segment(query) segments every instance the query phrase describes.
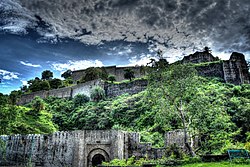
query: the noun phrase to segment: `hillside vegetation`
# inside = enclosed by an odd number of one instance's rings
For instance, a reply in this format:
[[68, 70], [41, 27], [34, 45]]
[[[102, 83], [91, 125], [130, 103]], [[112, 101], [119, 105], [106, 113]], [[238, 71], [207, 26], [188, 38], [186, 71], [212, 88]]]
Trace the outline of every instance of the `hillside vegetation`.
[[195, 150], [191, 150], [194, 154], [215, 153], [221, 153], [230, 148], [245, 148], [250, 149], [250, 84], [235, 85], [224, 83], [215, 78], [204, 78], [196, 75], [196, 71], [191, 66], [185, 65], [176, 65], [166, 68], [158, 68], [151, 71], [148, 77], [149, 84], [146, 90], [134, 95], [124, 94], [118, 97], [110, 99], [105, 99], [101, 90], [93, 91], [91, 100], [84, 95], [79, 95], [72, 99], [61, 99], [54, 97], [50, 97], [46, 99], [36, 98], [30, 103], [24, 106], [14, 106], [10, 96], [0, 94], [0, 135], [38, 133], [51, 133], [57, 131], [62, 131], [88, 129], [116, 129], [130, 131], [137, 131], [141, 133], [141, 141], [146, 142], [151, 142], [156, 147], [162, 147], [164, 143], [163, 136], [166, 131], [177, 129], [185, 129], [190, 135], [199, 137], [199, 148]]

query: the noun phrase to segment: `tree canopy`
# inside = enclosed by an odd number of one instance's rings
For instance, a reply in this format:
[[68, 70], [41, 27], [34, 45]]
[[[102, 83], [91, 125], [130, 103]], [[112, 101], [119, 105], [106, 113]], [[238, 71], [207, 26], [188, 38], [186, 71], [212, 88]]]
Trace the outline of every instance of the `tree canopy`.
[[42, 80], [48, 80], [53, 78], [53, 72], [50, 71], [50, 70], [46, 70], [42, 72]]

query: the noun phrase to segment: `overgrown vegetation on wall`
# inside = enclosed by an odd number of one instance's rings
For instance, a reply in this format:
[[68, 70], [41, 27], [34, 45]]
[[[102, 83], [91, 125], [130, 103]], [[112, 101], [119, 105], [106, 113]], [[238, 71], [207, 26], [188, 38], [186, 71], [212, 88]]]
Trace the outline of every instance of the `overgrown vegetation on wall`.
[[11, 101], [11, 96], [7, 96], [0, 94], [0, 134], [10, 134], [19, 133], [23, 134], [32, 133], [50, 133], [58, 130], [62, 131], [86, 129], [117, 129], [129, 131], [139, 131], [142, 135], [142, 141], [148, 142], [152, 142], [154, 146], [159, 147], [163, 146], [163, 136], [166, 131], [177, 129], [186, 129], [187, 133], [199, 137], [199, 149], [193, 150], [196, 154], [213, 153], [224, 153], [226, 149], [234, 147], [238, 148], [249, 147], [249, 140], [250, 122], [250, 84], [236, 85], [223, 83], [215, 78], [211, 79], [200, 77], [189, 72], [187, 76], [188, 67], [176, 65], [166, 69], [156, 69], [157, 73], [152, 72], [148, 79], [150, 84], [146, 90], [140, 93], [134, 95], [124, 94], [121, 96], [110, 99], [105, 99], [102, 92], [102, 97], [90, 102], [85, 95], [79, 95], [72, 99], [60, 99], [55, 97], [51, 97], [44, 99], [36, 98], [30, 103], [24, 106], [15, 106]]

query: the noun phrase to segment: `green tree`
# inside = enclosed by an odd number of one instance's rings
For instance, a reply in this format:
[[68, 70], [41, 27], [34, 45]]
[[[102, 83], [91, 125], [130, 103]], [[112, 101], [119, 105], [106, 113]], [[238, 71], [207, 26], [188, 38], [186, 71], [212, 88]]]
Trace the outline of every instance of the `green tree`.
[[101, 79], [106, 80], [108, 76], [107, 72], [106, 72], [105, 68], [95, 67], [89, 67], [91, 68], [87, 68], [85, 71], [85, 75], [80, 79], [80, 83], [82, 83], [90, 81], [97, 79]]
[[8, 101], [9, 99], [9, 104], [12, 105], [16, 105], [16, 104], [18, 100], [21, 96], [22, 92], [20, 91], [15, 91], [17, 90], [13, 91], [12, 91], [9, 96]]
[[53, 72], [50, 71], [50, 70], [46, 70], [42, 72], [42, 80], [48, 80], [53, 78]]
[[45, 110], [45, 103], [42, 98], [41, 98], [38, 96], [36, 96], [32, 101], [31, 103], [32, 107], [32, 108], [35, 112], [36, 114], [43, 110]]
[[57, 129], [54, 125], [52, 121], [52, 114], [44, 110], [40, 111], [39, 114], [33, 115], [35, 114], [31, 114], [31, 109], [26, 107], [18, 106], [6, 106], [2, 108], [0, 108], [0, 135], [25, 134], [43, 134], [52, 133], [56, 131]]
[[125, 79], [129, 79], [131, 82], [134, 77], [135, 79], [134, 72], [133, 70], [128, 68], [129, 69], [125, 69], [124, 72], [124, 77]]
[[50, 85], [48, 81], [46, 80], [35, 79], [33, 80], [29, 80], [28, 82], [29, 86], [29, 90], [33, 92], [44, 90], [48, 90], [50, 89]]
[[[165, 124], [167, 129], [176, 128], [182, 128], [184, 132], [184, 142], [186, 147], [191, 155], [195, 157], [195, 152], [190, 141], [193, 136], [198, 136], [202, 141], [202, 149], [210, 149], [209, 152], [221, 149], [227, 141], [231, 141], [233, 135], [236, 133], [235, 126], [230, 119], [230, 116], [226, 113], [225, 106], [226, 97], [223, 93], [225, 90], [222, 84], [218, 85], [212, 84], [205, 79], [198, 77], [195, 69], [191, 66], [187, 64], [179, 65], [172, 65], [164, 71], [151, 73], [149, 77], [149, 84], [148, 89], [149, 93], [148, 98], [155, 103], [152, 107], [158, 110], [155, 119]], [[174, 122], [174, 126], [170, 124]], [[191, 138], [188, 138], [189, 135]]]
[[[165, 71], [161, 73], [155, 72], [157, 73], [151, 73], [149, 85], [149, 90], [154, 92], [157, 91], [157, 96], [162, 97], [161, 102], [165, 104], [160, 106], [164, 107], [168, 107], [170, 111], [171, 111], [180, 118], [181, 124], [184, 131], [184, 142], [186, 146], [186, 147], [192, 156], [195, 156], [195, 153], [193, 149], [188, 140], [188, 128], [189, 124], [188, 120], [189, 120], [187, 112], [188, 107], [189, 103], [188, 97], [195, 91], [195, 87], [197, 83], [197, 78], [195, 69], [190, 67], [186, 65], [175, 65], [177, 66], [172, 66]], [[166, 108], [162, 109], [165, 110]]]
[[97, 102], [101, 100], [104, 100], [105, 98], [105, 93], [104, 89], [99, 86], [95, 86], [97, 87], [92, 88], [90, 94], [90, 96], [92, 100]]
[[56, 89], [62, 86], [62, 81], [60, 79], [54, 78], [56, 79], [51, 79], [49, 80], [50, 88], [52, 89]]
[[8, 95], [3, 95], [5, 94], [0, 93], [0, 106], [6, 105], [8, 102]]
[[67, 79], [72, 76], [72, 71], [70, 70], [65, 71], [62, 75], [61, 73], [61, 77], [65, 78], [66, 79]]
[[108, 78], [109, 82], [110, 80], [112, 84], [115, 80], [116, 82], [116, 79], [114, 75], [109, 75]]
[[90, 98], [87, 96], [83, 94], [77, 94], [73, 99], [74, 106], [77, 107], [81, 106], [86, 103], [90, 101]]
[[70, 77], [66, 79], [61, 82], [63, 83], [61, 87], [67, 87], [71, 85], [72, 83], [73, 85], [73, 79]]

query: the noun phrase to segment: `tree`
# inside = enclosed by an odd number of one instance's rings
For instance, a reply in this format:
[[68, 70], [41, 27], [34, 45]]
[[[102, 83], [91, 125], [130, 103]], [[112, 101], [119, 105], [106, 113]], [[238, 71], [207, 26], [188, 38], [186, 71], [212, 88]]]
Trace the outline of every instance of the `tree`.
[[61, 73], [61, 77], [65, 78], [66, 79], [67, 79], [72, 76], [72, 71], [70, 70], [65, 71], [62, 75]]
[[7, 104], [8, 102], [8, 96], [1, 93], [0, 94], [0, 106], [3, 106]]
[[104, 89], [99, 86], [97, 86], [93, 88], [92, 89], [90, 93], [90, 96], [92, 100], [97, 102], [101, 100], [105, 99], [105, 93]]
[[29, 80], [28, 82], [29, 86], [29, 90], [31, 90], [33, 92], [44, 90], [48, 90], [50, 89], [50, 85], [48, 81], [46, 80], [41, 80], [36, 78], [35, 80]]
[[16, 104], [22, 93], [21, 91], [12, 91], [9, 96], [9, 104], [14, 105]]
[[38, 96], [37, 96], [32, 100], [31, 104], [33, 109], [36, 113], [36, 114], [45, 109], [45, 103], [42, 98], [41, 98]]
[[73, 99], [74, 106], [76, 107], [81, 106], [86, 103], [90, 101], [90, 98], [87, 96], [83, 94], [77, 94]]
[[50, 70], [46, 70], [42, 72], [42, 80], [48, 80], [53, 78], [53, 72], [50, 71]]
[[112, 84], [115, 80], [116, 82], [116, 79], [114, 75], [109, 75], [108, 78], [109, 82], [110, 80]]
[[157, 73], [151, 73], [150, 79], [149, 81], [150, 91], [157, 91], [159, 94], [158, 95], [163, 97], [162, 102], [166, 103], [165, 104], [160, 106], [163, 106], [167, 105], [170, 111], [171, 110], [180, 118], [182, 125], [182, 126], [184, 133], [184, 142], [186, 147], [189, 151], [192, 156], [195, 156], [195, 151], [194, 153], [193, 149], [188, 140], [188, 125], [187, 108], [189, 102], [187, 98], [194, 91], [197, 80], [195, 68], [191, 68], [186, 65], [176, 65], [169, 68], [165, 71], [161, 73], [155, 72]]
[[207, 53], [211, 53], [212, 51], [209, 47], [205, 46], [207, 47], [204, 47], [204, 51], [202, 52]]
[[[210, 83], [205, 79], [197, 76], [196, 70], [191, 66], [187, 64], [181, 64], [177, 65], [172, 65], [160, 72], [158, 71], [152, 72], [149, 77], [149, 82], [148, 89], [149, 93], [147, 97], [155, 103], [151, 106], [156, 106], [152, 109], [158, 109], [155, 119], [167, 125], [166, 128], [169, 130], [174, 127], [183, 129], [184, 137], [184, 143], [191, 156], [196, 156], [192, 143], [192, 136], [198, 136], [202, 143], [200, 148], [205, 149], [209, 148], [208, 152], [212, 152], [213, 150], [218, 151], [224, 146], [227, 141], [230, 141], [235, 133], [235, 125], [231, 120], [225, 109], [225, 100], [226, 98], [224, 94], [225, 90], [222, 84], [218, 85], [219, 84]], [[170, 124], [174, 122], [174, 126]]]
[[20, 90], [24, 93], [29, 91], [28, 86], [26, 85], [24, 85], [20, 87]]
[[90, 81], [97, 79], [102, 79], [106, 80], [107, 79], [107, 75], [108, 75], [105, 69], [106, 68], [94, 67], [89, 67], [91, 68], [87, 68], [85, 71], [85, 75], [80, 79], [80, 83], [82, 83]]
[[56, 89], [60, 87], [61, 85], [62, 87], [62, 81], [60, 79], [54, 78], [56, 79], [51, 79], [49, 80], [50, 88], [52, 89]]
[[134, 72], [133, 70], [128, 68], [129, 69], [126, 69], [124, 70], [125, 74], [124, 72], [124, 77], [125, 79], [129, 79], [131, 82], [134, 77], [135, 79]]

